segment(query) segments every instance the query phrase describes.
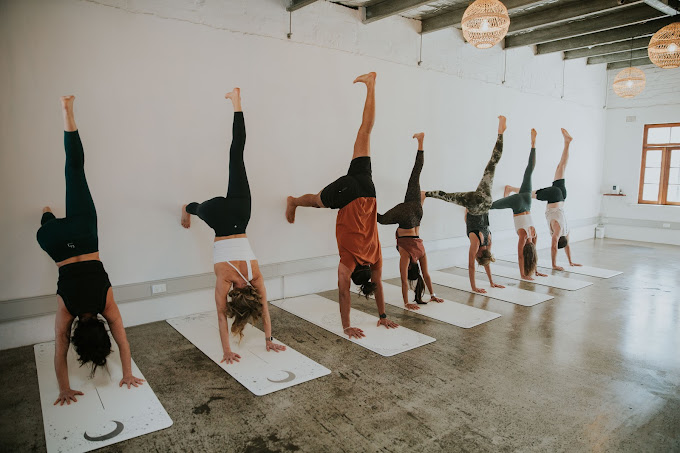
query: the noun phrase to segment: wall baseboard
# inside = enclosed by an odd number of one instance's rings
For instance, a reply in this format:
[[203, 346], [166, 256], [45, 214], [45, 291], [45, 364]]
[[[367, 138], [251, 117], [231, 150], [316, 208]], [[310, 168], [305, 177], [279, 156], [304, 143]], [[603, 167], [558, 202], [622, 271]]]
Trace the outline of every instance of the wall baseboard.
[[[214, 309], [214, 296], [215, 275], [210, 273], [117, 286], [113, 290], [125, 322], [128, 327]], [[287, 262], [261, 265], [269, 300], [274, 300], [337, 289], [337, 273], [338, 255], [333, 255]], [[53, 339], [53, 326], [56, 307], [54, 294], [37, 297], [0, 301], [0, 350], [32, 344]], [[438, 240], [426, 241], [425, 246], [428, 252], [428, 263], [431, 269], [443, 269], [459, 264], [461, 255], [467, 255], [468, 241], [465, 236]], [[515, 252], [516, 248], [516, 233], [512, 230], [504, 230], [494, 233], [494, 255], [499, 256]], [[594, 238], [596, 218], [573, 221], [570, 236], [572, 242]], [[383, 279], [398, 278], [399, 255], [394, 246], [383, 247]], [[151, 295], [151, 285], [166, 284], [167, 292]], [[547, 230], [537, 226], [539, 237], [547, 238]], [[544, 249], [549, 246], [549, 241], [538, 239]], [[190, 292], [192, 302], [187, 305], [187, 296]]]

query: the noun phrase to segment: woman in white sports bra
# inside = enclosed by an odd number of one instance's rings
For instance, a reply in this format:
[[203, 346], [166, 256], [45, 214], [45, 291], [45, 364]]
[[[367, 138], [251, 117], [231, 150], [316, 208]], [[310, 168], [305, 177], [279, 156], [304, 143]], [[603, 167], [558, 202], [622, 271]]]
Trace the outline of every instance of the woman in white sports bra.
[[239, 336], [239, 342], [243, 335], [242, 331], [249, 321], [255, 323], [261, 316], [264, 326], [266, 351], [284, 351], [286, 347], [273, 341], [264, 280], [246, 235], [246, 230], [251, 214], [251, 196], [243, 157], [246, 135], [239, 88], [235, 88], [232, 92], [226, 94], [224, 98], [231, 99], [234, 108], [233, 137], [230, 150], [228, 191], [226, 197], [216, 197], [199, 204], [195, 202], [182, 206], [181, 225], [189, 229], [191, 222], [191, 214], [196, 215], [203, 220], [215, 231], [214, 248], [214, 270], [217, 277], [215, 296], [223, 354], [222, 362], [229, 364], [239, 362], [240, 356], [232, 352], [229, 344], [228, 318], [233, 318], [231, 333]]
[[564, 149], [559, 163], [556, 170], [554, 179], [552, 186], [534, 191], [533, 198], [547, 202], [545, 214], [552, 237], [551, 250], [552, 265], [553, 269], [562, 271], [564, 268], [557, 265], [557, 255], [558, 249], [564, 248], [570, 266], [581, 266], [581, 264], [574, 263], [571, 258], [569, 243], [569, 230], [563, 207], [567, 194], [564, 176], [569, 156], [569, 149], [572, 138], [564, 128], [561, 129], [564, 139]]
[[[516, 232], [519, 238], [518, 243], [518, 261], [521, 278], [528, 280], [533, 280], [533, 276], [547, 276], [536, 270], [538, 258], [536, 248], [537, 235], [531, 215], [532, 187], [532, 175], [535, 165], [535, 158], [536, 129], [531, 129], [531, 149], [528, 163], [526, 167], [522, 184], [519, 188], [507, 185], [505, 189], [504, 198], [497, 200], [492, 204], [491, 209], [501, 209], [512, 208]], [[510, 195], [513, 191], [517, 193]]]

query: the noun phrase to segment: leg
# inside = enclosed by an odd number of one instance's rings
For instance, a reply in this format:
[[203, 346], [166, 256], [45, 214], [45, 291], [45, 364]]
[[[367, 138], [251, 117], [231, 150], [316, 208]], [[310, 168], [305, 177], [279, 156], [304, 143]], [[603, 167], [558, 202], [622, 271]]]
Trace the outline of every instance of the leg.
[[407, 189], [404, 201], [407, 202], [420, 202], [420, 176], [424, 162], [424, 152], [422, 149], [424, 134], [420, 133], [413, 136], [418, 139], [419, 145], [413, 169], [410, 178], [408, 182]]
[[506, 128], [505, 123], [506, 119], [502, 116], [499, 116], [499, 125], [497, 141], [495, 145], [490, 159], [485, 169], [482, 179], [476, 191], [491, 199], [491, 192], [496, 166], [502, 156], [503, 146], [503, 133]]
[[409, 207], [406, 203], [400, 203], [389, 210], [383, 214], [377, 214], [377, 222], [383, 225], [396, 224], [402, 223], [406, 219], [408, 219]]
[[306, 207], [325, 208], [321, 200], [320, 193], [317, 194], [306, 194], [296, 198], [297, 197], [288, 196], [287, 201], [286, 214], [286, 218], [289, 223], [294, 223], [295, 219], [296, 207]]
[[513, 209], [513, 214], [520, 207], [521, 201], [519, 194], [513, 194], [506, 197], [497, 200], [493, 202], [490, 209], [509, 209], [507, 208]]
[[360, 76], [355, 79], [354, 83], [361, 82], [366, 84], [367, 92], [361, 125], [354, 146], [353, 158], [365, 156], [370, 156], [370, 136], [375, 120], [375, 85], [376, 73], [373, 72]]
[[73, 111], [74, 96], [65, 96], [61, 98], [64, 122], [64, 144], [66, 156], [65, 167], [66, 193], [66, 217], [75, 216], [87, 216], [96, 218], [96, 209], [89, 190], [84, 171], [84, 150], [75, 123]]
[[522, 184], [519, 191], [521, 193], [528, 193], [532, 192], [532, 175], [535, 165], [535, 157], [536, 151], [533, 147], [530, 152], [530, 156], [524, 175]]
[[504, 197], [506, 197], [510, 195], [512, 193], [519, 193], [520, 189], [521, 188], [513, 186], [507, 185], [506, 184], [504, 191]]
[[476, 192], [464, 192], [448, 193], [441, 191], [429, 191], [425, 192], [426, 197], [429, 197], [443, 200], [444, 201], [462, 206], [468, 209], [476, 205], [475, 201], [478, 197]]
[[569, 149], [572, 138], [567, 131], [563, 127], [562, 132], [564, 139], [564, 147], [560, 162], [559, 163], [556, 170], [554, 180], [564, 179], [564, 176], [569, 156]]
[[232, 141], [230, 149], [229, 172], [229, 180], [227, 194], [227, 198], [245, 198], [250, 199], [251, 195], [244, 160], [244, 151], [246, 139], [246, 133], [243, 113], [241, 109], [240, 92], [240, 88], [236, 88], [231, 92], [226, 94], [225, 98], [231, 99], [234, 106], [234, 114], [232, 132]]

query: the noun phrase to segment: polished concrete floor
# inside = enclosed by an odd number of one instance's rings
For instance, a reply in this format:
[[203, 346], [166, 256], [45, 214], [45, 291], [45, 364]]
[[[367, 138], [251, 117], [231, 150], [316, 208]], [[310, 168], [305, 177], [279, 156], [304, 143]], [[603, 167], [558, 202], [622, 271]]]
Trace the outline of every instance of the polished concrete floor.
[[[499, 313], [502, 317], [468, 331], [387, 306], [388, 314], [400, 324], [436, 338], [435, 343], [386, 359], [272, 306], [271, 311], [277, 338], [332, 370], [331, 375], [262, 397], [253, 396], [163, 321], [127, 329], [134, 357], [174, 422], [171, 428], [110, 446], [101, 451], [231, 451], [244, 452], [325, 451], [524, 451], [604, 451], [657, 452], [680, 451], [680, 247], [612, 240], [595, 240], [573, 244], [576, 260], [592, 265], [621, 270], [626, 273], [607, 280], [573, 275], [596, 284], [574, 293], [520, 282], [519, 287], [556, 295], [555, 299], [533, 307], [523, 307], [442, 287], [435, 289], [443, 297]], [[44, 451], [45, 443], [32, 346], [0, 352], [0, 451]], [[375, 304], [354, 297], [353, 307], [373, 313]], [[337, 301], [335, 291], [322, 294]]]

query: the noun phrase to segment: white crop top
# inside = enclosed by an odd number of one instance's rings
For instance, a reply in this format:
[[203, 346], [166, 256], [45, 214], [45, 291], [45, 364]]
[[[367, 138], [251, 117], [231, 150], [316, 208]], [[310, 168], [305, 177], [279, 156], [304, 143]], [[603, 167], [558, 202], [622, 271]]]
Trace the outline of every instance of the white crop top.
[[528, 237], [533, 237], [531, 229], [534, 225], [531, 214], [526, 214], [522, 215], [513, 216], [515, 228], [518, 233], [522, 229], [524, 229]]
[[[256, 259], [249, 242], [247, 238], [234, 238], [214, 242], [213, 253], [213, 258], [214, 264], [225, 262], [232, 266], [248, 284], [253, 279], [252, 266], [251, 261]], [[248, 278], [247, 278], [229, 261], [245, 261], [247, 265]]]
[[563, 208], [563, 202], [560, 202], [558, 206], [554, 207], [546, 208], [545, 215], [550, 229], [551, 235], [553, 234], [552, 221], [557, 221], [560, 226], [559, 236], [566, 236], [569, 234], [569, 230]]

